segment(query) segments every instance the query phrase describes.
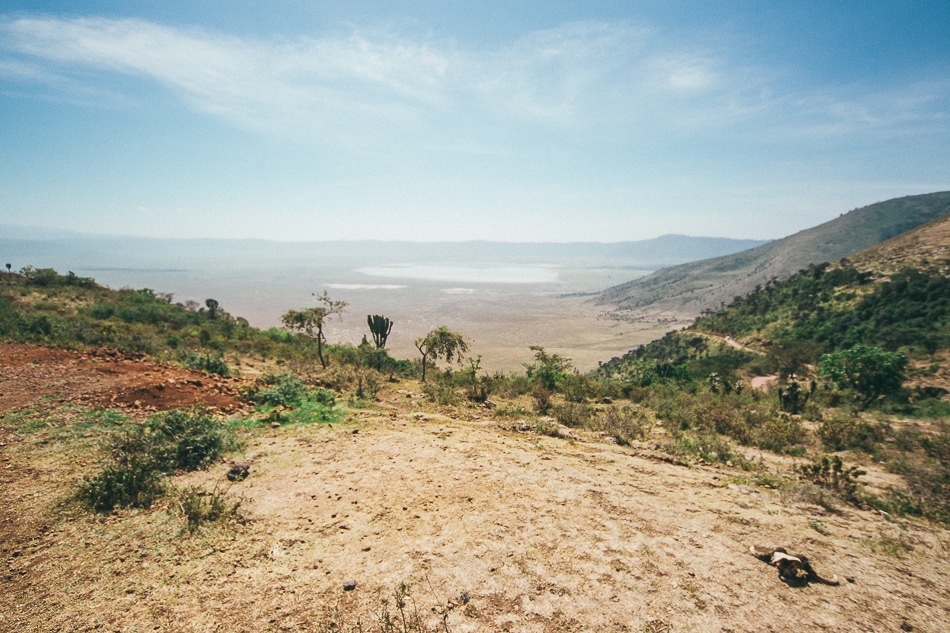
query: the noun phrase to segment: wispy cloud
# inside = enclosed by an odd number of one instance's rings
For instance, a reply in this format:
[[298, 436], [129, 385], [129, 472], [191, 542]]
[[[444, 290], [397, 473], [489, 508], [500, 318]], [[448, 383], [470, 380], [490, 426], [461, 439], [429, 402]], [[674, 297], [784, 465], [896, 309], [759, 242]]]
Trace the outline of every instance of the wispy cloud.
[[447, 42], [419, 41], [380, 31], [355, 31], [347, 36], [288, 40], [242, 38], [191, 28], [177, 28], [139, 20], [28, 18], [0, 20], [0, 76], [7, 82], [32, 83], [89, 99], [89, 83], [98, 78], [102, 92], [118, 90], [115, 74], [152, 79], [167, 87], [193, 108], [238, 126], [299, 138], [356, 142], [385, 130], [408, 128], [444, 136], [469, 135], [493, 126], [533, 126], [540, 131], [597, 130], [610, 135], [631, 135], [643, 130], [669, 129], [691, 131], [753, 125], [774, 134], [846, 134], [872, 127], [903, 126], [922, 121], [946, 126], [948, 83], [919, 84], [895, 91], [865, 90], [852, 94], [826, 86], [807, 93], [784, 92], [777, 77], [729, 58], [729, 51], [695, 52], [631, 24], [581, 23], [531, 33], [497, 50], [464, 50]]

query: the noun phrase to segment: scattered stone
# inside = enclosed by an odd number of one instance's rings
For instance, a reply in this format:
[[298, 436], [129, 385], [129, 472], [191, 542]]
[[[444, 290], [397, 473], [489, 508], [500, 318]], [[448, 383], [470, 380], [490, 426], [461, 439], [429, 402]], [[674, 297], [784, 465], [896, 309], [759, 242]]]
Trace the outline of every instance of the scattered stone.
[[471, 596], [468, 591], [463, 591], [460, 595], [458, 599], [458, 601], [462, 604], [466, 604], [471, 601]]
[[345, 580], [343, 584], [343, 591], [352, 591], [356, 589], [356, 581], [351, 579], [349, 580]]
[[271, 423], [271, 428], [280, 428], [280, 423], [276, 421], [275, 421]]
[[250, 464], [248, 463], [242, 463], [236, 462], [233, 463], [226, 476], [229, 481], [242, 481], [247, 478], [249, 474]]

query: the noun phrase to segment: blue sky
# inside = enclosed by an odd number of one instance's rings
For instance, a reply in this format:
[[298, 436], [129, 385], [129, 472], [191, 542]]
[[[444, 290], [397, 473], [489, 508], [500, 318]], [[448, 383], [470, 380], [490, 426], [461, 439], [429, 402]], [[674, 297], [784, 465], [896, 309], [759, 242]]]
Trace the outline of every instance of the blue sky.
[[0, 2], [0, 224], [162, 237], [254, 237], [281, 240], [363, 239], [553, 241], [623, 241], [674, 233], [745, 238], [777, 238], [817, 224], [853, 208], [899, 196], [950, 189], [950, 1], [561, 2], [175, 2]]

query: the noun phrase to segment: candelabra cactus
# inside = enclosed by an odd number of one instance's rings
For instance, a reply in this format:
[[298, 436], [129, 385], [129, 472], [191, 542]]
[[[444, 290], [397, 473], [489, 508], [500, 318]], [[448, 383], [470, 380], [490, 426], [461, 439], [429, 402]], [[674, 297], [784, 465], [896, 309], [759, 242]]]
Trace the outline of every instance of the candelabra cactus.
[[368, 315], [367, 320], [368, 326], [373, 336], [377, 350], [384, 348], [388, 337], [392, 329], [393, 324], [389, 318], [379, 315]]

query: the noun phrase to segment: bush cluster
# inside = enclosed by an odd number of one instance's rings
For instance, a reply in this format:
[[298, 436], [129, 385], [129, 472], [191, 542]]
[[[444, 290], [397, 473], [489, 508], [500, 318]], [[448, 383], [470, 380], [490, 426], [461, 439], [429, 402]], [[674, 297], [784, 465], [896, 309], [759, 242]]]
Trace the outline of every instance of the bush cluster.
[[178, 470], [189, 471], [205, 467], [231, 446], [233, 441], [224, 426], [201, 409], [188, 410], [172, 410], [152, 417], [143, 425], [134, 427], [115, 436], [106, 444], [107, 458], [102, 470], [80, 483], [79, 498], [97, 512], [109, 512], [118, 507], [147, 508], [166, 492], [165, 476]]

